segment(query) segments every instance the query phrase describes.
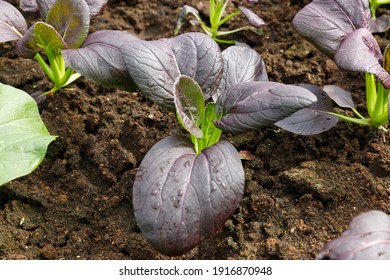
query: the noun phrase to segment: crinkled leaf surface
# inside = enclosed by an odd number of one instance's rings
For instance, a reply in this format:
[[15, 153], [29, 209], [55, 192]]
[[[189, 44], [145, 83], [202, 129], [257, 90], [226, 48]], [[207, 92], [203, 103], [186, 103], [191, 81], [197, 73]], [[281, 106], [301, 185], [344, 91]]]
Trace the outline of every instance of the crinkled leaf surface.
[[187, 33], [174, 38], [155, 41], [138, 41], [122, 47], [122, 52], [125, 63], [130, 74], [134, 81], [142, 92], [149, 98], [164, 108], [175, 111], [173, 96], [173, 87], [176, 80], [180, 75], [185, 75], [194, 79], [201, 87], [206, 99], [212, 96], [216, 90], [222, 77], [223, 65], [222, 57], [218, 45], [210, 37], [202, 33]]
[[239, 8], [240, 10], [245, 16], [253, 27], [259, 28], [265, 25], [265, 23], [263, 19], [262, 19], [250, 9], [243, 6], [240, 6]]
[[355, 107], [353, 102], [352, 95], [351, 93], [335, 85], [327, 85], [323, 87], [323, 89], [326, 93], [339, 107], [343, 108], [347, 108], [351, 109]]
[[248, 81], [267, 81], [268, 77], [263, 59], [259, 54], [250, 47], [238, 46], [232, 46], [225, 49], [222, 53], [224, 63], [223, 67], [224, 71], [221, 82], [218, 89], [218, 93], [212, 97], [216, 101], [220, 95], [236, 84]]
[[326, 131], [335, 126], [339, 120], [339, 117], [329, 114], [329, 113], [333, 111], [333, 106], [332, 101], [322, 89], [314, 85], [306, 84], [298, 85], [310, 91], [317, 97], [317, 101], [306, 107], [302, 109], [297, 111], [291, 115], [275, 123], [275, 125], [283, 129], [297, 134], [304, 135], [312, 135], [321, 133]]
[[121, 45], [128, 45], [140, 39], [126, 32], [112, 30], [96, 31], [89, 35], [82, 47], [83, 48], [62, 50], [62, 55], [69, 66], [78, 73], [87, 78], [92, 80], [96, 84], [124, 89], [130, 91], [134, 91], [136, 87], [128, 71], [121, 54]]
[[21, 38], [27, 30], [27, 24], [25, 19], [21, 13], [14, 6], [7, 2], [1, 0], [0, 3], [0, 42], [4, 42], [13, 40], [17, 40]]
[[328, 243], [320, 252], [316, 259], [346, 260], [390, 260], [390, 219], [388, 215], [383, 212], [374, 210], [361, 214], [353, 219], [348, 230], [343, 233], [340, 237]]
[[180, 255], [195, 247], [206, 238], [221, 229], [226, 219], [230, 217], [240, 202], [243, 194], [245, 177], [243, 167], [237, 151], [229, 142], [221, 141], [216, 144], [205, 149], [197, 156], [191, 142], [187, 139], [176, 136], [170, 136], [157, 143], [145, 156], [138, 170], [133, 187], [133, 204], [137, 222], [145, 238], [159, 251], [167, 255]]
[[174, 100], [178, 118], [183, 127], [194, 136], [199, 139], [203, 137], [203, 132], [199, 127], [201, 123], [204, 118], [205, 112], [205, 103], [202, 90], [198, 84], [191, 78], [187, 76], [182, 75], [176, 80], [174, 87]]
[[300, 35], [317, 47], [317, 48], [332, 58], [339, 48], [344, 38], [350, 33], [360, 28], [369, 28], [371, 15], [370, 15], [369, 4], [367, 0], [314, 0], [297, 13], [293, 20], [293, 25]]
[[201, 87], [206, 100], [207, 99], [214, 95], [222, 78], [223, 68], [223, 59], [219, 47], [216, 42], [204, 33], [194, 32], [190, 33], [187, 33], [171, 38], [165, 40], [172, 50], [181, 74], [193, 78]]
[[18, 89], [0, 83], [0, 185], [19, 177], [29, 174], [40, 164], [44, 157], [49, 143], [53, 141], [55, 137], [50, 135], [40, 117], [36, 102], [26, 93]]
[[162, 107], [175, 112], [175, 108], [173, 98], [173, 87], [174, 83], [180, 74], [174, 56], [170, 47], [164, 41], [146, 41], [140, 40], [128, 45], [124, 45], [122, 48], [122, 53], [125, 65], [129, 73], [133, 80], [144, 95]]
[[217, 107], [217, 115], [223, 116], [221, 120], [215, 122], [216, 126], [224, 131], [234, 133], [241, 133], [253, 130], [258, 130], [277, 122], [289, 116], [299, 110], [308, 106], [317, 101], [316, 96], [307, 89], [293, 85], [286, 85], [281, 83], [261, 81], [255, 82], [247, 82], [238, 84], [222, 94], [218, 100]]
[[65, 43], [67, 48], [77, 48], [81, 46], [87, 37], [89, 29], [90, 23], [90, 17], [89, 8], [87, 4], [84, 0], [57, 0], [49, 10], [46, 19], [46, 23], [53, 26], [56, 31], [60, 33]]

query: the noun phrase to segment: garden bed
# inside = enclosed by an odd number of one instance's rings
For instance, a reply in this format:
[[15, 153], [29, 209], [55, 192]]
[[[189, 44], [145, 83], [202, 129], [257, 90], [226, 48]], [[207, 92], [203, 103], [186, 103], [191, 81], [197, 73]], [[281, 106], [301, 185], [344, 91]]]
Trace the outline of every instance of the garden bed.
[[[51, 143], [43, 163], [31, 174], [0, 187], [0, 259], [165, 259], [169, 258], [155, 251], [144, 239], [135, 221], [132, 205], [132, 185], [138, 167], [146, 152], [159, 140], [169, 135], [186, 133], [177, 122], [175, 114], [163, 111], [140, 94], [98, 86], [82, 77], [75, 83], [49, 98], [40, 107], [43, 120], [51, 134], [58, 136], [57, 140]], [[338, 236], [346, 229], [351, 219], [362, 212], [375, 209], [390, 213], [390, 133], [340, 122], [337, 126], [320, 135], [300, 136], [272, 127], [261, 131], [237, 136], [223, 134], [239, 150], [248, 150], [255, 158], [244, 162], [246, 181], [245, 192], [240, 206], [219, 232], [196, 248], [176, 259], [313, 259], [325, 243]], [[259, 0], [252, 9], [267, 22], [262, 36], [247, 32], [240, 33], [233, 38], [249, 45], [261, 54], [265, 62], [270, 80], [287, 83], [312, 83], [318, 85], [335, 84], [353, 93], [358, 108], [364, 110], [365, 85], [363, 74], [347, 73], [338, 69], [332, 60], [323, 55], [296, 33], [291, 24], [293, 17], [308, 1]], [[128, 30], [143, 39], [150, 40], [173, 36], [173, 29], [181, 6], [185, 4], [196, 6], [206, 17], [208, 1], [129, 0], [125, 1], [110, 1], [103, 14], [92, 21], [92, 31], [107, 29]], [[0, 81], [30, 92], [51, 87], [36, 62], [19, 58], [14, 53], [13, 43], [0, 44]], [[389, 42], [386, 36], [378, 37], [382, 48]], [[244, 18], [231, 21], [231, 27], [240, 26]], [[199, 30], [187, 24], [183, 27], [182, 32]], [[34, 15], [27, 15], [31, 22], [35, 20]]]

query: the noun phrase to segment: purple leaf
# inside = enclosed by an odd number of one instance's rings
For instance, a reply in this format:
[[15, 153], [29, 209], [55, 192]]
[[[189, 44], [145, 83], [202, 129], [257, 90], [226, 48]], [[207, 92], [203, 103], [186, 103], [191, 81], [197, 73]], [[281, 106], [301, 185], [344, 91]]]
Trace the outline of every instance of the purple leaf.
[[265, 23], [263, 19], [262, 19], [252, 11], [246, 7], [240, 6], [239, 9], [245, 16], [253, 27], [260, 28], [265, 25]]
[[248, 81], [268, 81], [268, 75], [267, 75], [264, 62], [262, 58], [257, 52], [252, 49], [248, 47], [235, 46], [231, 46], [223, 51], [222, 53], [224, 64], [223, 68], [224, 70], [223, 76], [220, 85], [218, 89], [218, 93], [212, 99], [217, 100], [220, 95], [236, 84]]
[[[108, 0], [79, 0], [76, 2], [84, 2], [88, 5], [89, 9], [89, 14], [91, 18], [93, 18], [100, 14], [104, 8], [107, 4]], [[49, 11], [56, 1], [57, 0], [37, 0], [38, 5], [40, 13], [45, 20], [47, 16], [49, 12]]]
[[33, 59], [36, 54], [38, 50], [37, 49], [36, 42], [34, 36], [34, 31], [35, 25], [34, 25], [29, 28], [29, 29], [24, 35], [22, 38], [17, 41], [16, 48], [16, 53], [21, 57], [31, 59], [32, 57]]
[[305, 135], [312, 135], [321, 133], [326, 131], [335, 126], [339, 120], [339, 117], [329, 114], [329, 113], [333, 111], [333, 106], [332, 101], [327, 95], [325, 91], [314, 85], [304, 84], [298, 85], [308, 90], [314, 94], [317, 98], [317, 102], [315, 102], [305, 108], [299, 110], [282, 120], [275, 123], [275, 125], [285, 130], [292, 132], [296, 134]]
[[317, 100], [315, 95], [305, 88], [292, 85], [287, 85], [274, 82], [259, 81], [257, 82], [247, 82], [238, 84], [222, 94], [217, 102], [218, 114], [224, 117], [220, 120], [215, 122], [215, 126], [225, 131], [233, 133], [241, 133], [253, 130], [258, 130], [277, 122], [289, 116], [295, 112], [310, 105]]
[[134, 81], [142, 92], [149, 98], [164, 108], [175, 111], [173, 96], [173, 84], [180, 75], [185, 75], [194, 79], [201, 87], [206, 99], [212, 96], [216, 91], [222, 77], [223, 65], [222, 57], [220, 53], [218, 45], [208, 36], [202, 33], [187, 33], [170, 39], [164, 39], [156, 41], [139, 41], [132, 44], [123, 46], [122, 51], [125, 63], [130, 74]]
[[121, 53], [120, 45], [128, 45], [141, 39], [134, 36], [129, 33], [120, 31], [105, 30], [95, 32], [88, 36], [82, 47], [77, 49], [70, 49], [62, 50], [62, 54], [67, 64], [74, 70], [97, 84], [112, 87], [116, 87], [130, 91], [134, 91], [136, 87], [131, 77], [128, 72], [123, 60]]
[[188, 5], [185, 5], [181, 8], [180, 13], [178, 19], [176, 20], [176, 24], [174, 32], [175, 37], [177, 35], [178, 35], [181, 28], [186, 20], [188, 14], [192, 14], [195, 18], [191, 24], [195, 24], [197, 25], [201, 23], [201, 18], [197, 9], [193, 7]]
[[360, 28], [364, 28], [368, 29], [370, 24], [370, 15], [369, 4], [367, 0], [314, 0], [297, 13], [293, 20], [293, 25], [300, 35], [317, 47], [321, 51], [327, 55], [333, 57], [348, 34]]
[[371, 33], [366, 29], [358, 29], [348, 35], [342, 43], [339, 49], [335, 55], [334, 59], [338, 67], [345, 70], [372, 73], [379, 79], [380, 79], [385, 88], [390, 88], [390, 75], [381, 65], [383, 58], [377, 42]]
[[5, 1], [0, 1], [0, 42], [3, 42], [20, 39], [27, 30], [27, 24], [25, 19], [21, 13], [12, 5]]
[[344, 70], [373, 73], [380, 80], [385, 88], [390, 88], [390, 76], [388, 72], [382, 68], [382, 55], [377, 42], [369, 30], [371, 17], [369, 7], [369, 2], [366, 0], [314, 0], [297, 13], [293, 21], [294, 26], [300, 35], [317, 47], [322, 52], [335, 60], [337, 66]]
[[390, 260], [390, 219], [388, 215], [383, 212], [374, 210], [362, 214], [354, 218], [351, 223], [349, 230], [345, 231], [340, 237], [328, 243], [320, 252], [316, 259], [346, 260]]
[[47, 97], [47, 94], [45, 94], [41, 91], [37, 91], [30, 94], [30, 96], [35, 100], [38, 105], [42, 105], [45, 101]]
[[42, 17], [46, 20], [47, 15], [51, 7], [52, 7], [56, 0], [37, 0], [37, 4], [38, 4], [39, 11]]
[[206, 99], [207, 99], [214, 95], [222, 78], [223, 70], [223, 61], [221, 53], [217, 43], [208, 36], [202, 33], [197, 33], [193, 32], [180, 35], [166, 40], [166, 41], [171, 48], [175, 57], [181, 74], [191, 77], [199, 84], [203, 91]]
[[52, 25], [62, 36], [67, 48], [77, 48], [81, 46], [85, 40], [88, 34], [89, 29], [90, 19], [89, 8], [85, 1], [73, 0], [57, 0], [50, 9], [47, 14], [46, 23]]
[[225, 222], [234, 212], [241, 200], [244, 189], [245, 176], [242, 164], [237, 151], [229, 142], [221, 141], [214, 145], [205, 149], [197, 156], [189, 140], [176, 136], [170, 136], [157, 143], [145, 156], [138, 170], [133, 187], [133, 205], [137, 222], [145, 238], [160, 252], [167, 255], [180, 255], [192, 249], [205, 239], [222, 228]]
[[339, 107], [343, 108], [347, 108], [351, 109], [355, 107], [352, 98], [352, 94], [349, 92], [335, 85], [327, 85], [323, 87], [323, 89], [326, 93]]
[[90, 13], [90, 17], [93, 18], [102, 13], [103, 10], [107, 4], [108, 0], [86, 0], [84, 1], [88, 4]]
[[381, 15], [381, 16], [374, 19], [372, 18], [370, 22], [370, 29], [371, 33], [382, 33], [386, 31], [388, 29], [389, 25], [389, 16], [385, 14]]
[[142, 93], [147, 97], [160, 106], [171, 111], [175, 111], [173, 96], [173, 86], [180, 73], [172, 50], [166, 42], [162, 41], [146, 41], [140, 40], [128, 45], [124, 45], [121, 50], [125, 65], [130, 75]]
[[36, 0], [21, 0], [19, 4], [21, 10], [25, 12], [38, 12], [39, 8]]

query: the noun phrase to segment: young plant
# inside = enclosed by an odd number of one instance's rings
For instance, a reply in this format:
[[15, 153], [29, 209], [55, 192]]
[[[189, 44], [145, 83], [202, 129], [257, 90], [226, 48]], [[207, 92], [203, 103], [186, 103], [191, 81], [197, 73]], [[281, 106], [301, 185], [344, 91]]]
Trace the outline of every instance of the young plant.
[[55, 136], [51, 136], [42, 122], [36, 102], [24, 91], [0, 83], [0, 186], [16, 178], [29, 174], [40, 164], [44, 157], [48, 146], [55, 138]]
[[357, 1], [351, 0], [333, 1], [323, 0], [314, 0], [297, 13], [293, 21], [294, 26], [301, 36], [310, 42], [322, 52], [334, 60], [339, 68], [350, 71], [364, 72], [366, 81], [366, 101], [368, 117], [365, 117], [356, 110], [353, 105], [352, 98], [337, 88], [332, 88], [333, 94], [329, 95], [341, 108], [340, 99], [348, 99], [346, 108], [351, 108], [356, 116], [351, 117], [333, 112], [329, 113], [334, 115], [345, 121], [351, 122], [376, 128], [385, 126], [389, 121], [389, 99], [390, 77], [388, 71], [388, 60], [383, 58], [381, 51], [375, 39], [369, 30], [371, 17], [368, 0]]
[[383, 212], [374, 210], [361, 214], [353, 219], [348, 230], [344, 232], [341, 236], [325, 245], [325, 246], [318, 254], [317, 259], [336, 260], [390, 260], [390, 219], [388, 215]]
[[45, 94], [52, 94], [76, 80], [80, 75], [67, 65], [61, 53], [65, 49], [79, 48], [83, 43], [87, 37], [91, 18], [99, 14], [108, 1], [106, 0], [91, 0], [87, 1], [81, 0], [50, 0], [22, 1], [20, 5], [28, 10], [34, 10], [36, 6], [45, 21], [39, 21], [29, 28], [23, 15], [13, 6], [7, 2], [0, 0], [0, 42], [13, 41], [17, 41], [16, 46], [16, 51], [18, 55], [24, 58], [35, 58], [38, 62], [47, 76], [53, 83], [53, 87]]
[[[263, 60], [255, 51], [247, 47], [232, 46], [221, 52], [216, 42], [203, 33], [188, 33], [172, 38], [153, 41], [135, 40], [123, 42], [115, 41], [110, 44], [118, 44], [117, 48], [121, 50], [123, 64], [120, 68], [126, 67], [128, 74], [141, 92], [150, 99], [165, 109], [176, 112], [179, 121], [190, 136], [170, 136], [155, 144], [142, 160], [135, 178], [133, 189], [133, 205], [137, 222], [146, 239], [159, 251], [168, 255], [180, 255], [195, 247], [203, 240], [220, 229], [226, 220], [235, 210], [241, 200], [245, 182], [244, 170], [238, 152], [232, 144], [220, 139], [222, 131], [235, 132], [242, 132], [261, 129], [285, 118], [317, 101], [316, 95], [303, 87], [272, 82], [268, 81]], [[81, 52], [77, 50], [67, 50], [66, 54], [73, 57], [72, 61], [84, 61], [76, 66], [84, 76], [91, 76], [91, 67], [97, 59], [88, 52]], [[107, 52], [100, 51], [100, 61], [107, 61], [107, 67], [100, 65], [104, 69], [110, 69]], [[112, 49], [112, 45], [106, 45], [106, 49]], [[101, 83], [99, 79], [93, 82]]]
[[[262, 28], [265, 24], [265, 22], [249, 9], [243, 6], [239, 6], [235, 11], [225, 16], [226, 10], [230, 1], [231, 0], [210, 0], [209, 3], [210, 12], [209, 19], [210, 25], [201, 19], [200, 15], [197, 9], [191, 6], [186, 5], [182, 7], [182, 9], [176, 24], [174, 35], [178, 35], [181, 28], [186, 19], [188, 14], [190, 14], [195, 17], [190, 22], [194, 25], [200, 25], [204, 32], [217, 42], [227, 44], [235, 44], [235, 40], [227, 40], [221, 39], [218, 37], [229, 35], [244, 30], [250, 30], [258, 34], [262, 34]], [[241, 27], [233, 30], [220, 30], [220, 27], [236, 16], [242, 12], [248, 20], [250, 25]], [[244, 1], [250, 3], [257, 2], [257, 0], [253, 1]]]

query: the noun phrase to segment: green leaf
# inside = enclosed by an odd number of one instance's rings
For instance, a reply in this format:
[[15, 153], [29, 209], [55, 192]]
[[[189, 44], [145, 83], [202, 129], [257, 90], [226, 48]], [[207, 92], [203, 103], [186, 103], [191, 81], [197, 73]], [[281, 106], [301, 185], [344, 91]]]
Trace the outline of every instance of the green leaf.
[[42, 161], [46, 153], [49, 143], [53, 141], [56, 137], [50, 135], [40, 117], [37, 105], [34, 99], [23, 91], [7, 85], [0, 83], [0, 186], [14, 179], [31, 173]]
[[67, 48], [77, 48], [81, 46], [87, 37], [90, 25], [90, 12], [88, 4], [84, 1], [76, 0], [57, 0], [50, 9], [47, 16], [46, 22], [54, 27], [61, 35], [66, 44]]
[[205, 148], [213, 145], [219, 141], [222, 132], [219, 128], [215, 127], [214, 122], [216, 120], [218, 120], [218, 118], [215, 111], [215, 103], [211, 102], [208, 102], [206, 107], [205, 114], [201, 126], [203, 133], [204, 137], [203, 138], [203, 147], [201, 148]]
[[187, 76], [181, 75], [176, 81], [174, 87], [174, 100], [179, 121], [185, 129], [198, 139], [203, 137], [203, 132], [199, 127], [204, 117], [205, 107], [205, 103], [202, 90], [198, 84], [191, 78]]
[[51, 54], [55, 56], [60, 54], [61, 49], [64, 49], [65, 47], [64, 43], [61, 37], [57, 31], [51, 26], [43, 22], [37, 22], [34, 27], [34, 34], [36, 42], [40, 47], [44, 49], [47, 55]]

